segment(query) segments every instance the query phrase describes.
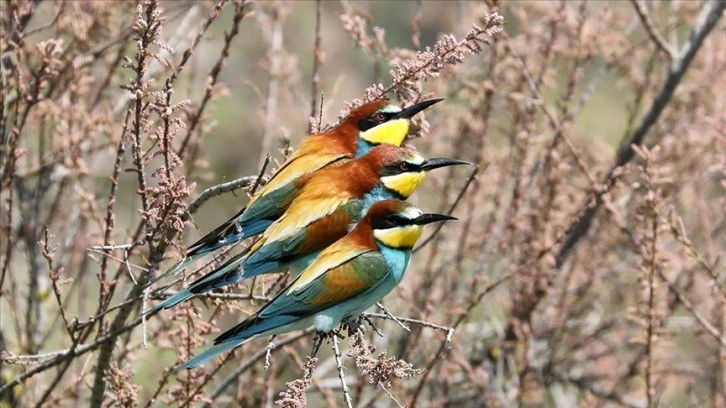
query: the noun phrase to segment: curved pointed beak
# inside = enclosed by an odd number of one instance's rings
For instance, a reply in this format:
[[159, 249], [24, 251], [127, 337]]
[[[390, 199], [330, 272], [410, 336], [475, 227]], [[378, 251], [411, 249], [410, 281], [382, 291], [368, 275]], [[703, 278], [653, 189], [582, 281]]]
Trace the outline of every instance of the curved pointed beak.
[[451, 220], [459, 220], [455, 217], [451, 216], [442, 214], [430, 213], [426, 213], [413, 220], [415, 224], [419, 225], [423, 225], [435, 222]]
[[394, 119], [399, 119], [404, 118], [409, 119], [421, 111], [443, 100], [443, 98], [436, 98], [438, 99], [433, 99], [420, 102], [410, 106], [404, 109], [395, 116]]
[[472, 163], [460, 160], [455, 159], [443, 158], [432, 158], [426, 160], [421, 166], [421, 170], [427, 171], [438, 168], [456, 165], [472, 165]]

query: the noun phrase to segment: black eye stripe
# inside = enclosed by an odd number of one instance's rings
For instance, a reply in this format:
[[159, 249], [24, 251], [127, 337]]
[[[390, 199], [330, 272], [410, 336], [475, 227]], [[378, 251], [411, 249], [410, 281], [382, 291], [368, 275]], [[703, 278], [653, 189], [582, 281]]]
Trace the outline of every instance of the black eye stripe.
[[[421, 165], [410, 162], [401, 162], [399, 162], [388, 165], [381, 167], [381, 177], [396, 175], [404, 173], [415, 172], [420, 171]], [[407, 165], [405, 167], [404, 163]]]
[[371, 220], [371, 225], [373, 229], [377, 229], [379, 230], [384, 229], [388, 229], [411, 224], [411, 221], [405, 218], [398, 215], [390, 215], [386, 217], [375, 218]]
[[[365, 131], [370, 129], [378, 125], [386, 122], [393, 118], [398, 112], [383, 112], [379, 111], [374, 113], [371, 117], [359, 120], [357, 124], [360, 131]], [[384, 117], [380, 120], [378, 118], [379, 114]]]
[[358, 121], [358, 127], [360, 131], [366, 131], [378, 125], [378, 122], [369, 118], [365, 119], [362, 119]]
[[373, 218], [371, 221], [371, 225], [372, 229], [380, 230], [395, 227], [395, 225], [391, 224], [389, 220], [386, 218]]
[[400, 226], [409, 224], [409, 220], [400, 216], [396, 215], [394, 215], [388, 218], [395, 225]]

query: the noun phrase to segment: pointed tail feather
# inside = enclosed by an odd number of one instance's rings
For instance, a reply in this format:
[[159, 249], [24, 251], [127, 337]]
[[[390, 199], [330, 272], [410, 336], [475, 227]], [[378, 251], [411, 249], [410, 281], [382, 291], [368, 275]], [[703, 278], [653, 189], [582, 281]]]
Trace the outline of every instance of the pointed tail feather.
[[245, 261], [244, 270], [238, 280], [243, 280], [266, 274], [289, 271], [293, 279], [299, 276], [317, 257], [321, 251], [318, 250], [304, 255], [300, 255], [282, 251], [273, 254], [275, 256], [259, 256], [266, 246], [249, 255], [249, 258]]
[[244, 272], [242, 268], [247, 257], [244, 252], [235, 256], [218, 268], [212, 271], [206, 275], [198, 279], [188, 286], [188, 291], [192, 294], [200, 294], [239, 282]]
[[280, 272], [286, 264], [282, 262], [268, 262], [252, 267], [247, 267], [239, 271], [236, 281], [241, 281], [261, 275], [271, 273]]
[[257, 336], [263, 336], [283, 333], [309, 326], [305, 321], [306, 317], [291, 315], [278, 315], [263, 317], [259, 314], [265, 310], [264, 306], [260, 311], [241, 322], [218, 336], [214, 341], [215, 345], [218, 345], [250, 339]]
[[144, 289], [149, 288], [157, 282], [169, 276], [176, 275], [186, 268], [200, 257], [186, 257], [180, 261], [163, 273], [156, 277], [152, 279], [145, 285]]
[[184, 369], [190, 369], [195, 368], [203, 364], [209, 360], [221, 354], [232, 350], [250, 340], [250, 338], [244, 340], [228, 342], [212, 346], [190, 360], [176, 367], [171, 373], [176, 373]]
[[148, 310], [145, 314], [149, 314], [161, 309], [168, 309], [197, 295], [237, 282], [244, 271], [237, 271], [237, 266], [244, 261], [245, 256], [236, 256], [220, 268], [213, 271], [203, 276], [192, 283], [185, 289], [180, 291]]
[[273, 221], [267, 220], [259, 220], [241, 229], [234, 228], [233, 221], [237, 218], [233, 218], [195, 243], [189, 246], [186, 257], [157, 277], [152, 279], [146, 284], [145, 289], [166, 277], [176, 275], [185, 269], [197, 260], [210, 253], [218, 249], [238, 242], [242, 240], [259, 234], [265, 231]]
[[173, 372], [175, 373], [183, 369], [189, 369], [194, 368], [219, 355], [240, 346], [257, 337], [286, 332], [302, 328], [307, 325], [300, 317], [288, 315], [273, 316], [268, 318], [261, 318], [256, 314], [248, 318], [236, 326], [219, 336], [215, 341], [215, 345], [205, 350], [201, 353], [190, 360], [176, 367]]
[[[193, 282], [185, 289], [178, 292], [145, 312], [147, 315], [162, 309], [168, 309], [199, 294], [203, 294], [212, 290], [233, 284], [243, 280], [244, 271], [241, 266], [247, 258], [246, 251], [236, 255], [220, 267], [199, 278]], [[164, 276], [170, 273], [165, 272]]]
[[164, 308], [163, 304], [164, 302], [161, 303], [156, 305], [151, 308], [144, 311], [142, 311], [142, 314], [148, 318], [148, 316], [149, 316]]
[[217, 248], [226, 244], [226, 237], [240, 231], [237, 225], [238, 218], [244, 213], [245, 209], [243, 208], [227, 221], [217, 227], [192, 244], [188, 246], [187, 250], [189, 255], [193, 255], [197, 253], [206, 253], [216, 248], [209, 249], [216, 245]]
[[164, 309], [168, 309], [173, 307], [182, 302], [195, 296], [189, 289], [185, 289], [180, 291], [158, 304], [144, 312], [145, 315], [149, 315], [159, 310]]
[[193, 244], [189, 246], [187, 256], [191, 256], [198, 257], [248, 238], [259, 234], [263, 232], [272, 224], [272, 220], [259, 220], [239, 228], [235, 223], [225, 224], [221, 226]]

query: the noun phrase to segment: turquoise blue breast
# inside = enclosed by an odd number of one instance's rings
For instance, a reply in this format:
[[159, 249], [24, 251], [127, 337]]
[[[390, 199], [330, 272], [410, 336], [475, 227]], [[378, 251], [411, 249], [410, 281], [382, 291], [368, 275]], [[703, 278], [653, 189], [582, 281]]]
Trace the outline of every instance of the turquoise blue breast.
[[390, 268], [393, 276], [394, 286], [400, 283], [410, 262], [412, 251], [409, 249], [397, 249], [378, 243], [379, 249]]

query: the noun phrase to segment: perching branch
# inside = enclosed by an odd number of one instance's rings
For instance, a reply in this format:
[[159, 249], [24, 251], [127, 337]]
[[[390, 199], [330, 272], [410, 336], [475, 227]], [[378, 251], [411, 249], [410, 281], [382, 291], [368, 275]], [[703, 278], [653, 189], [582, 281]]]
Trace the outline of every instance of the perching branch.
[[332, 335], [333, 342], [333, 346], [335, 359], [340, 381], [342, 388], [346, 405], [347, 408], [352, 408], [353, 406], [350, 395], [350, 391], [346, 382], [345, 377], [344, 371], [345, 367], [343, 366], [341, 356], [337, 334]]
[[252, 185], [250, 192], [254, 193], [260, 184], [271, 159], [270, 155], [267, 155], [263, 163], [257, 176], [245, 176], [229, 182], [216, 185], [206, 189], [196, 198], [190, 203], [184, 216], [186, 220], [190, 215], [195, 213], [206, 201], [213, 197], [232, 191]]
[[259, 177], [255, 176], [245, 176], [240, 178], [213, 186], [206, 189], [188, 205], [187, 210], [188, 214], [193, 214], [208, 200], [213, 197], [220, 195], [224, 193], [233, 191], [250, 186]]

